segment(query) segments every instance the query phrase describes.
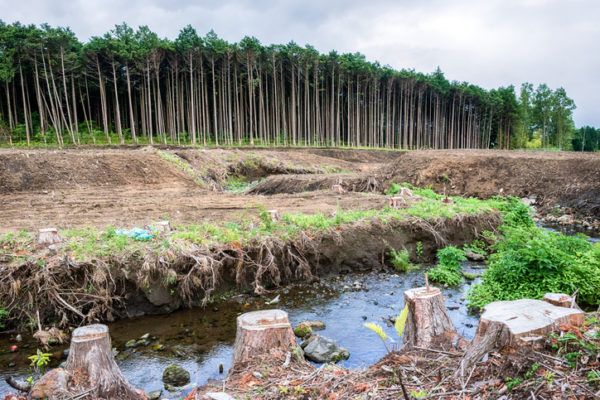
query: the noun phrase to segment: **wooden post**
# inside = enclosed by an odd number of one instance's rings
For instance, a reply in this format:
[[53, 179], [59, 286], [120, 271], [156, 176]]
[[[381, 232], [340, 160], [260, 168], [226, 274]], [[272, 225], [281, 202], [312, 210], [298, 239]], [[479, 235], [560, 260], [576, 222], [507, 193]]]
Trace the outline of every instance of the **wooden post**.
[[237, 329], [234, 347], [233, 368], [258, 356], [270, 353], [274, 350], [281, 350], [284, 355], [293, 347], [297, 345], [294, 334], [286, 312], [276, 309], [272, 310], [264, 310], [251, 312], [240, 315], [237, 319]]
[[488, 352], [501, 349], [507, 346], [515, 347], [536, 345], [542, 343], [545, 335], [555, 330], [562, 324], [578, 326], [583, 323], [584, 315], [583, 311], [571, 308], [559, 307], [540, 300], [523, 299], [512, 301], [499, 301], [488, 304], [484, 309], [475, 337], [467, 349], [456, 373], [464, 377], [481, 357]]
[[43, 245], [50, 245], [60, 243], [61, 239], [56, 228], [45, 228], [43, 229], [39, 229], [38, 234], [38, 244]]
[[404, 336], [404, 342], [411, 346], [424, 347], [428, 348], [437, 347], [448, 349], [462, 344], [462, 340], [454, 327], [446, 309], [443, 296], [440, 289], [432, 286], [411, 289], [404, 292], [404, 298], [409, 310]]

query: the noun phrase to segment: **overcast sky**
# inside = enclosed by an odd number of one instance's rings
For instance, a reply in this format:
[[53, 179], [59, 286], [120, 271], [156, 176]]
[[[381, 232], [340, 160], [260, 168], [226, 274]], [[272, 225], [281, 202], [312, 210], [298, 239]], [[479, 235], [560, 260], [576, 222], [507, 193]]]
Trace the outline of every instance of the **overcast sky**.
[[324, 53], [334, 48], [339, 52], [362, 52], [368, 59], [397, 68], [412, 68], [424, 72], [431, 72], [439, 65], [449, 80], [467, 81], [488, 88], [511, 84], [518, 86], [523, 82], [546, 83], [553, 88], [563, 86], [576, 103], [575, 121], [578, 126], [586, 124], [600, 125], [600, 0], [291, 0], [285, 1], [243, 0], [0, 0], [1, 17], [4, 21], [69, 26], [82, 40], [105, 33], [116, 24], [124, 21], [134, 26], [147, 25], [162, 36], [173, 38], [184, 25], [191, 24], [202, 34], [212, 29], [229, 41], [238, 41], [245, 35], [256, 36], [262, 43], [286, 43], [293, 40], [299, 44], [311, 44]]

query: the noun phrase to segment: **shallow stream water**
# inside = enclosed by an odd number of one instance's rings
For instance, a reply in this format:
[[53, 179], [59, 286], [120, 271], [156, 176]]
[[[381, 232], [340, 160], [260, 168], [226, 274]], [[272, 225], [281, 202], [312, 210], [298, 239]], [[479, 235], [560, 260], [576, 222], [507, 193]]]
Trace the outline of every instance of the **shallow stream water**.
[[[386, 354], [386, 349], [375, 334], [362, 326], [366, 322], [376, 322], [383, 326], [391, 339], [396, 337], [390, 318], [396, 316], [403, 307], [403, 291], [424, 285], [424, 268], [400, 274], [386, 273], [353, 274], [322, 279], [318, 284], [300, 284], [277, 291], [271, 297], [280, 296], [279, 304], [267, 305], [268, 298], [237, 296], [227, 302], [202, 308], [186, 309], [168, 315], [150, 316], [118, 321], [109, 325], [113, 346], [117, 351], [117, 362], [126, 378], [136, 387], [149, 391], [163, 389], [163, 384], [161, 379], [164, 368], [173, 362], [190, 371], [192, 384], [183, 392], [191, 390], [192, 385], [201, 385], [212, 379], [224, 378], [230, 365], [236, 328], [236, 317], [243, 312], [268, 308], [279, 308], [287, 311], [293, 325], [305, 320], [320, 320], [326, 323], [326, 329], [317, 333], [336, 340], [338, 344], [348, 349], [352, 355], [340, 365], [352, 368], [362, 368], [374, 363]], [[10, 335], [0, 335], [0, 396], [12, 390], [5, 382], [5, 378], [10, 375], [25, 378], [30, 375], [28, 356], [35, 353], [38, 345], [27, 334], [22, 343], [13, 342]], [[478, 322], [478, 317], [468, 314], [464, 297], [475, 280], [464, 283], [461, 287], [443, 289], [449, 313], [459, 333], [467, 338], [473, 338]], [[147, 333], [151, 338], [151, 344], [128, 350], [125, 345], [127, 341], [139, 338]], [[63, 351], [67, 345], [52, 347], [52, 368], [64, 360]], [[483, 272], [484, 264], [465, 263], [462, 270], [479, 275]], [[14, 353], [9, 351], [10, 346], [17, 344], [20, 349]], [[177, 394], [165, 394], [163, 398], [177, 398]], [[361, 287], [360, 291], [352, 289], [357, 281]], [[222, 363], [225, 372], [219, 373], [219, 367]]]
[[[383, 326], [391, 338], [396, 337], [389, 317], [395, 317], [403, 307], [403, 292], [408, 289], [424, 285], [424, 268], [401, 274], [380, 273], [356, 274], [327, 278], [316, 284], [302, 284], [280, 290], [271, 296], [280, 295], [280, 302], [275, 305], [267, 305], [268, 298], [242, 297], [203, 309], [199, 308], [182, 310], [168, 315], [150, 316], [118, 321], [109, 325], [113, 346], [118, 351], [117, 362], [126, 378], [135, 386], [148, 391], [163, 389], [161, 378], [164, 368], [172, 363], [177, 363], [189, 371], [194, 384], [201, 385], [212, 379], [224, 378], [231, 363], [233, 342], [235, 338], [235, 321], [238, 314], [248, 311], [269, 308], [279, 308], [287, 311], [293, 326], [304, 320], [322, 320], [327, 328], [318, 334], [335, 339], [337, 343], [350, 351], [351, 357], [340, 364], [352, 368], [365, 367], [375, 362], [385, 355], [386, 349], [374, 333], [363, 326], [364, 322], [376, 322]], [[27, 357], [36, 352], [37, 344], [26, 337], [22, 343], [11, 342], [10, 336], [0, 337], [0, 395], [12, 390], [3, 381], [9, 374], [24, 378], [30, 374]], [[472, 282], [466, 282], [462, 287], [443, 290], [451, 318], [459, 332], [468, 338], [473, 338], [478, 318], [467, 313], [464, 296]], [[126, 341], [140, 337], [147, 333], [153, 339], [149, 345], [131, 349], [125, 347]], [[61, 362], [62, 351], [68, 346], [52, 347], [54, 367]], [[465, 264], [465, 271], [480, 274], [484, 265]], [[12, 353], [7, 350], [14, 344], [19, 345], [19, 351]], [[355, 290], [354, 286], [357, 281], [363, 289]], [[224, 365], [224, 373], [219, 373], [219, 364]]]

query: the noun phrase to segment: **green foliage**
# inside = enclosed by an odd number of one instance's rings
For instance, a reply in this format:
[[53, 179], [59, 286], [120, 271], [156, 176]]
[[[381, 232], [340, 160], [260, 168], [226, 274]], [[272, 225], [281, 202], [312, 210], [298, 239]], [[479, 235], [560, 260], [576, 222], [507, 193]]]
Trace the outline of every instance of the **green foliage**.
[[398, 250], [390, 249], [388, 253], [392, 266], [399, 272], [407, 272], [411, 269], [415, 267], [411, 264], [409, 254], [406, 249]]
[[8, 312], [5, 308], [1, 307], [0, 308], [0, 329], [4, 329], [5, 327], [5, 322], [8, 317], [9, 313]]
[[488, 261], [489, 268], [484, 272], [481, 283], [473, 287], [468, 296], [470, 307], [479, 308], [492, 301], [499, 300], [510, 300], [522, 298], [542, 298], [544, 294], [549, 292], [562, 293], [574, 293], [577, 289], [579, 302], [583, 304], [597, 306], [600, 302], [600, 244], [592, 245], [583, 235], [569, 236], [535, 227], [526, 222], [525, 226], [510, 226], [506, 225], [502, 227], [503, 239], [494, 246], [495, 253], [491, 255]]
[[423, 243], [422, 241], [418, 241], [416, 244], [415, 249], [416, 256], [419, 260], [420, 259], [423, 257], [424, 251]]
[[517, 377], [507, 377], [506, 379], [505, 377], [505, 382], [508, 389], [510, 391], [517, 387], [518, 386], [523, 383], [523, 380], [521, 378]]
[[37, 348], [36, 354], [29, 356], [28, 358], [30, 361], [30, 366], [32, 369], [32, 374], [27, 380], [31, 385], [34, 380], [34, 376], [40, 376], [44, 374], [52, 356], [52, 353], [45, 353], [38, 349]]
[[428, 276], [431, 281], [440, 283], [449, 286], [456, 286], [462, 282], [461, 262], [466, 260], [464, 253], [464, 251], [454, 246], [447, 246], [447, 247], [440, 249], [437, 254], [438, 260], [438, 265], [428, 271]]

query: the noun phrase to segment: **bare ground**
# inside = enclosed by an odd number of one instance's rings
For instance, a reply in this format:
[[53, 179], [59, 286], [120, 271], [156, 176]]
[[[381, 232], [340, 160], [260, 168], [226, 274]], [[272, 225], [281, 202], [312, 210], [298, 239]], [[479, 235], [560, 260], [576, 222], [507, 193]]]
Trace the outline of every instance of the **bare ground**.
[[[579, 216], [600, 219], [600, 155], [560, 152], [525, 152], [460, 150], [403, 152], [336, 149], [201, 149], [140, 147], [136, 148], [85, 149], [56, 151], [0, 149], [0, 232], [55, 226], [60, 228], [90, 226], [141, 226], [160, 219], [168, 219], [175, 223], [230, 220], [255, 216], [258, 207], [288, 212], [317, 212], [330, 213], [341, 207], [358, 209], [383, 207], [387, 202], [382, 192], [393, 182], [407, 182], [465, 196], [489, 197], [498, 194], [510, 194], [523, 197], [535, 195], [541, 211], [549, 212], [558, 204]], [[223, 190], [229, 177], [262, 181], [245, 195]], [[340, 183], [345, 192], [339, 194], [330, 189]], [[161, 152], [174, 157], [180, 162], [167, 161]]]

